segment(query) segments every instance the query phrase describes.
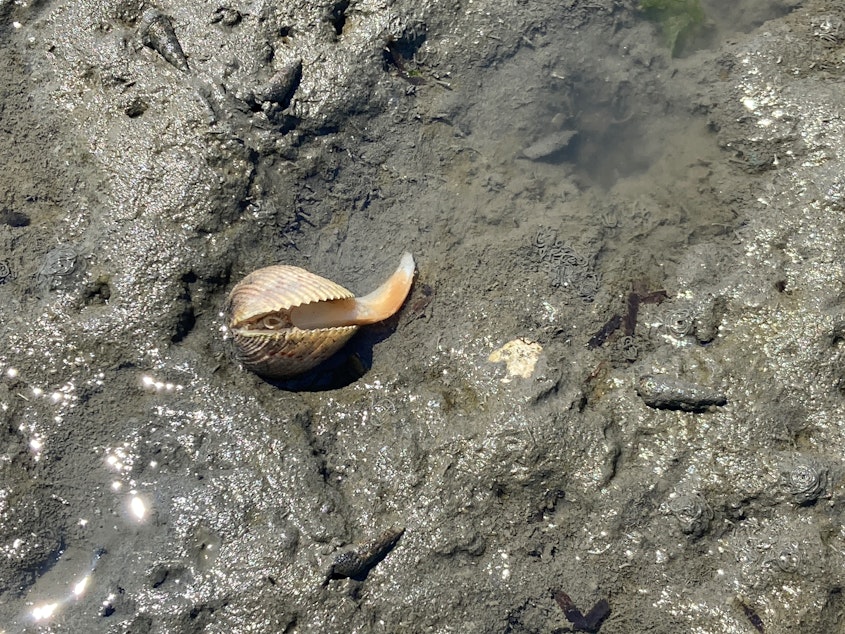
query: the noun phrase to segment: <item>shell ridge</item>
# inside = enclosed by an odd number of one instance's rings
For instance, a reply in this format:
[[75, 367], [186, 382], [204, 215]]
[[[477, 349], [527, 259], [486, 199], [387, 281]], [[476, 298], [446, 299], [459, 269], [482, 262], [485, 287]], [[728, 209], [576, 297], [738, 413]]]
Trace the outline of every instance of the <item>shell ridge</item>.
[[287, 265], [276, 265], [255, 271], [247, 276], [232, 289], [227, 303], [229, 307], [230, 325], [236, 327], [275, 312], [281, 312], [305, 304], [321, 301], [354, 298], [353, 294], [343, 287], [325, 278], [312, 274], [301, 268]]

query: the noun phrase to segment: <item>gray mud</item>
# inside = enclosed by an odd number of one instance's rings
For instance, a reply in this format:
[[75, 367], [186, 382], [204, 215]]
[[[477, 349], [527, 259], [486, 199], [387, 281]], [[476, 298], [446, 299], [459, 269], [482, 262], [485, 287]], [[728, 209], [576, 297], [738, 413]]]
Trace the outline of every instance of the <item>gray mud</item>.
[[[0, 4], [0, 125], [0, 632], [563, 632], [577, 626], [602, 632], [835, 632], [842, 628], [845, 549], [842, 451], [845, 433], [845, 197], [841, 79], [845, 70], [845, 5], [841, 2], [705, 2], [709, 23], [676, 59], [633, 2], [411, 1], [160, 3], [79, 1]], [[400, 316], [365, 330], [324, 367], [286, 385], [271, 384], [236, 367], [223, 336], [221, 310], [228, 290], [248, 271], [279, 261], [304, 267], [362, 294], [380, 283], [409, 249], [419, 262], [416, 284]]]

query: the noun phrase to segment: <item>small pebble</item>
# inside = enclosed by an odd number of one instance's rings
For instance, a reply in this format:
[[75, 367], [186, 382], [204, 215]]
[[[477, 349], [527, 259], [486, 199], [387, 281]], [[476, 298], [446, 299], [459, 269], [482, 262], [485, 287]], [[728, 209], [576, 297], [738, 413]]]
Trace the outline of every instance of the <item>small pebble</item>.
[[667, 409], [697, 412], [705, 411], [712, 406], [721, 406], [727, 403], [727, 396], [721, 391], [694, 383], [685, 381], [663, 374], [651, 374], [640, 377], [636, 389], [638, 394], [648, 406], [659, 409]]

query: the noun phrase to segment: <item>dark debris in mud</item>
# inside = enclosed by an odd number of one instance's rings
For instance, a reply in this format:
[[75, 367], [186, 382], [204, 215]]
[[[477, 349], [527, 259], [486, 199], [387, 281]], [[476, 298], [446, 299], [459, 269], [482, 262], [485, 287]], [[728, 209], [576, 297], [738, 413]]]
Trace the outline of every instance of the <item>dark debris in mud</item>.
[[572, 625], [573, 631], [580, 632], [596, 633], [600, 631], [601, 626], [611, 612], [610, 605], [606, 599], [601, 599], [593, 605], [585, 615], [577, 607], [569, 596], [565, 592], [558, 590], [553, 593], [554, 599], [563, 611], [566, 618]]
[[395, 546], [404, 533], [405, 529], [388, 529], [374, 539], [336, 556], [328, 571], [327, 581], [345, 578], [350, 578], [357, 581], [365, 580], [371, 569], [384, 559]]

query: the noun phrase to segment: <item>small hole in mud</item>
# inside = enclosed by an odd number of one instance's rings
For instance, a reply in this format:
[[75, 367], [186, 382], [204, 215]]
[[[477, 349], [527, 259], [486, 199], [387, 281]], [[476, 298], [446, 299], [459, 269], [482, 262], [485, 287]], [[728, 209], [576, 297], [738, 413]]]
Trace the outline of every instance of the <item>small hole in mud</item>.
[[780, 293], [784, 293], [786, 290], [787, 285], [786, 280], [777, 280], [774, 285], [776, 290]]
[[134, 97], [127, 102], [124, 107], [124, 113], [131, 118], [137, 118], [144, 114], [148, 108], [148, 104], [144, 100], [139, 97]]
[[89, 306], [94, 305], [106, 305], [111, 296], [111, 291], [108, 278], [106, 277], [100, 277], [87, 288], [85, 298], [85, 304]]
[[192, 305], [188, 302], [183, 309], [177, 320], [174, 333], [171, 338], [171, 343], [180, 343], [191, 332], [196, 324], [196, 314], [194, 313]]
[[30, 218], [25, 213], [5, 208], [0, 211], [0, 222], [11, 227], [24, 227], [30, 225]]
[[194, 271], [189, 271], [181, 277], [184, 286], [182, 299], [183, 303], [182, 310], [176, 321], [174, 332], [171, 338], [171, 343], [178, 343], [185, 339], [192, 330], [196, 324], [197, 316], [194, 310], [192, 299], [192, 287], [199, 278]]
[[333, 25], [336, 35], [341, 35], [346, 22], [346, 11], [350, 5], [349, 0], [342, 0], [333, 6], [329, 18], [329, 22]]
[[239, 11], [230, 7], [221, 6], [216, 9], [213, 15], [211, 21], [213, 24], [218, 23], [226, 27], [234, 27], [241, 23], [243, 16]]

